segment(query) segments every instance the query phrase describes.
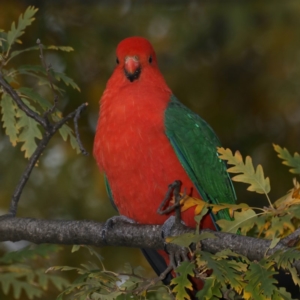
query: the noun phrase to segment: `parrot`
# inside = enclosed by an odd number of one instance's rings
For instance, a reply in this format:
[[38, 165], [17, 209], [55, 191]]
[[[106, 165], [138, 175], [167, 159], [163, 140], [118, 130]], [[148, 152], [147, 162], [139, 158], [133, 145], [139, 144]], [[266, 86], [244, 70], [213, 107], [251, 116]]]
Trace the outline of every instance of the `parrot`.
[[[212, 204], [227, 203], [234, 204], [236, 200], [235, 192], [230, 178], [227, 172], [226, 163], [218, 157], [217, 147], [221, 146], [220, 141], [211, 127], [202, 118], [180, 102], [172, 92], [159, 69], [156, 54], [150, 42], [142, 37], [135, 36], [126, 38], [119, 43], [116, 50], [116, 65], [100, 100], [100, 109], [94, 142], [93, 153], [100, 171], [104, 173], [104, 180], [108, 195], [119, 214], [141, 224], [164, 224], [172, 213], [165, 215], [158, 214], [157, 210], [165, 196], [169, 185], [176, 180], [180, 180], [182, 184], [181, 191], [190, 197], [194, 197]], [[156, 272], [160, 274], [164, 269], [167, 258], [162, 252], [149, 249], [144, 249], [143, 253]], [[211, 212], [202, 219], [200, 227], [215, 230], [219, 230], [215, 220], [222, 219], [231, 219], [228, 211], [222, 210], [215, 214]], [[195, 205], [180, 213], [182, 221], [188, 227], [195, 228]]]

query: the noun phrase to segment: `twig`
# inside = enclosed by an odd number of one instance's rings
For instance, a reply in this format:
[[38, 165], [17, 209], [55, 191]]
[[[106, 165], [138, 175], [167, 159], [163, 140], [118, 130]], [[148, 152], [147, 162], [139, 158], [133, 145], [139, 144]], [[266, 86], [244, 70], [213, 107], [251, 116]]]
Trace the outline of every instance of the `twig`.
[[[74, 125], [76, 138], [81, 152], [82, 154], [88, 156], [86, 155], [90, 155], [89, 154], [85, 149], [81, 141], [79, 131], [78, 125], [78, 121], [80, 117], [81, 113], [82, 110], [77, 110], [77, 111], [74, 117]], [[86, 107], [88, 104], [89, 103], [85, 103]], [[82, 109], [84, 109], [83, 107]]]
[[16, 92], [4, 78], [2, 73], [0, 71], [0, 85], [8, 95], [10, 95], [20, 109], [25, 112], [27, 116], [38, 122], [45, 130], [42, 138], [34, 152], [30, 158], [26, 167], [15, 189], [11, 199], [8, 216], [16, 217], [18, 203], [23, 190], [35, 165], [54, 134], [68, 121], [74, 117], [75, 130], [76, 136], [80, 149], [83, 154], [87, 155], [87, 152], [84, 148], [81, 142], [78, 127], [78, 120], [82, 111], [88, 104], [86, 103], [82, 104], [75, 110], [54, 124], [49, 123], [48, 115], [52, 113], [56, 108], [58, 97], [55, 91], [53, 83], [53, 79], [50, 73], [51, 65], [47, 66], [43, 54], [43, 46], [38, 38], [37, 43], [40, 49], [40, 57], [42, 65], [45, 68], [50, 86], [53, 93], [54, 103], [52, 107], [46, 111], [42, 117], [27, 106]]
[[44, 133], [42, 139], [39, 143], [36, 149], [30, 158], [28, 163], [14, 191], [10, 204], [9, 215], [14, 217], [16, 215], [18, 203], [23, 190], [28, 180], [31, 173], [39, 158], [48, 144], [53, 135], [69, 120], [71, 119], [77, 114], [79, 115], [83, 110], [83, 109], [87, 107], [87, 103], [83, 103], [74, 111], [70, 113], [64, 118], [58, 122], [52, 125], [49, 124], [48, 127]]
[[47, 121], [46, 123], [45, 119], [40, 116], [26, 105], [24, 103], [14, 89], [8, 84], [4, 78], [2, 73], [0, 71], [0, 84], [3, 88], [6, 93], [10, 95], [20, 109], [25, 112], [25, 114], [29, 117], [33, 119], [41, 125], [46, 129], [48, 126]]
[[153, 286], [159, 282], [165, 279], [168, 273], [169, 273], [173, 270], [173, 266], [170, 264], [158, 277], [148, 280], [148, 283], [144, 285], [141, 286], [133, 291], [133, 294], [136, 295], [140, 294], [141, 292], [146, 291], [152, 286]]
[[37, 39], [37, 43], [39, 47], [40, 51], [40, 55], [41, 63], [42, 65], [45, 69], [50, 86], [53, 94], [53, 106], [47, 110], [44, 114], [44, 118], [48, 121], [48, 116], [54, 112], [58, 103], [59, 97], [57, 93], [55, 91], [53, 84], [53, 79], [51, 75], [50, 76], [51, 64], [50, 64], [47, 66], [43, 52], [43, 45], [40, 40], [41, 39]]

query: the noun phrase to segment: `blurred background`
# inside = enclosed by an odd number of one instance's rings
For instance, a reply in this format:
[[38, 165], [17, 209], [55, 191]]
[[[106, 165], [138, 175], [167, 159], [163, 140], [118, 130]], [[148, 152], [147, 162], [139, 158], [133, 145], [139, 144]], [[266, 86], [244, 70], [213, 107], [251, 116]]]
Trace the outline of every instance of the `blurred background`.
[[[300, 151], [299, 127], [300, 123], [300, 69], [300, 1], [271, 2], [249, 1], [117, 1], [113, 2], [97, 0], [41, 1], [10, 0], [2, 1], [0, 11], [0, 28], [8, 30], [11, 25], [30, 4], [39, 8], [35, 21], [22, 38], [23, 47], [34, 46], [38, 37], [44, 45], [68, 45], [76, 50], [70, 53], [45, 52], [46, 60], [58, 71], [63, 71], [81, 87], [81, 94], [69, 88], [58, 104], [66, 115], [85, 101], [90, 105], [79, 121], [82, 142], [90, 154], [87, 158], [78, 154], [56, 134], [31, 176], [20, 201], [18, 216], [36, 218], [104, 221], [115, 213], [106, 195], [102, 176], [98, 170], [92, 154], [93, 141], [98, 114], [98, 103], [115, 63], [115, 48], [122, 38], [136, 35], [145, 37], [150, 40], [156, 50], [160, 68], [173, 92], [182, 102], [205, 119], [214, 129], [224, 146], [251, 156], [256, 164], [263, 164], [265, 175], [271, 178], [271, 199], [276, 200], [292, 187], [292, 176], [276, 157], [272, 143], [287, 147], [291, 152]], [[26, 165], [26, 160], [18, 147], [12, 147], [2, 128], [0, 128], [0, 213], [7, 212], [11, 195]], [[100, 249], [106, 268], [117, 270], [128, 260], [133, 266], [143, 265], [149, 275], [153, 274], [138, 249], [118, 248], [106, 248]], [[265, 197], [246, 191], [246, 185], [235, 183], [239, 202], [260, 206], [267, 205]], [[14, 60], [12, 64], [40, 64], [38, 52], [29, 52]], [[70, 247], [65, 247], [55, 264], [74, 265], [79, 255], [70, 255]], [[14, 249], [17, 245], [6, 243], [1, 249]], [[25, 79], [27, 86], [33, 83]]]

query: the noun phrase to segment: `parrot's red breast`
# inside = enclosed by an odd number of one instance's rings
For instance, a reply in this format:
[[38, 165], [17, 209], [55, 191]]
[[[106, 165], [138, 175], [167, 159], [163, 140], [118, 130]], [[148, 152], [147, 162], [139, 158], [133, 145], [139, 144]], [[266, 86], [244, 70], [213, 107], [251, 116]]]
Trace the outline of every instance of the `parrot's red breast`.
[[[114, 202], [120, 214], [128, 217], [140, 223], [147, 224], [162, 224], [169, 216], [156, 214], [157, 209], [164, 198], [169, 184], [176, 180], [182, 180], [182, 193], [185, 189], [188, 194], [200, 198], [196, 189], [180, 162], [170, 142], [165, 133], [164, 114], [172, 94], [157, 66], [156, 55], [151, 45], [146, 39], [138, 37], [124, 39], [117, 47], [117, 64], [100, 101], [100, 114], [97, 126], [94, 147], [94, 155], [101, 170], [105, 172], [112, 194]], [[195, 227], [193, 207], [192, 208], [183, 213], [182, 217], [187, 226]], [[208, 215], [201, 227], [215, 229], [211, 219]]]

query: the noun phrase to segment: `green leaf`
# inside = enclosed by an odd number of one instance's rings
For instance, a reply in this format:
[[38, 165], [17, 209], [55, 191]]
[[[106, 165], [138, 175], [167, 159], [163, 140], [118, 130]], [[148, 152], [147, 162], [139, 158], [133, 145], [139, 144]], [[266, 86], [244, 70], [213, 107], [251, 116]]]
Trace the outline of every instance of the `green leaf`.
[[274, 275], [279, 273], [275, 271], [273, 265], [275, 263], [262, 261], [260, 263], [252, 262], [249, 265], [248, 271], [245, 275], [245, 280], [249, 281], [245, 288], [245, 292], [250, 293], [257, 296], [253, 299], [257, 299], [260, 294], [264, 294], [268, 299], [272, 299], [272, 296], [275, 290], [278, 288], [274, 285], [278, 283], [276, 279], [273, 278]]
[[279, 289], [275, 291], [274, 295], [272, 296], [272, 300], [291, 300], [293, 299], [290, 293], [287, 292], [285, 288], [281, 287]]
[[32, 6], [29, 6], [24, 13], [24, 17], [22, 14], [19, 17], [19, 18], [17, 26], [16, 27], [15, 22], [12, 23], [11, 30], [8, 32], [7, 37], [8, 48], [10, 48], [14, 43], [18, 41], [17, 39], [24, 34], [24, 30], [26, 27], [31, 25], [31, 24], [35, 19], [33, 17], [38, 10]]
[[24, 282], [18, 279], [15, 273], [0, 273], [0, 282], [2, 286], [2, 290], [5, 295], [7, 295], [11, 287], [15, 299], [19, 299], [21, 294], [22, 290], [26, 293], [29, 299], [33, 299], [35, 297], [41, 298], [43, 291], [37, 287], [36, 287], [30, 283]]
[[235, 233], [240, 229], [242, 234], [246, 234], [255, 224], [255, 220], [257, 217], [256, 212], [251, 209], [249, 209], [244, 211], [238, 212], [234, 212], [234, 220], [230, 221], [231, 220], [226, 220], [224, 219], [216, 221], [216, 222], [224, 232]]
[[60, 133], [64, 141], [67, 141], [68, 137], [70, 138], [71, 147], [78, 153], [80, 153], [80, 149], [77, 141], [74, 135], [74, 133], [73, 131], [68, 125], [64, 124], [59, 130]]
[[72, 47], [68, 46], [59, 46], [51, 45], [49, 46], [44, 47], [47, 49], [54, 50], [58, 50], [66, 52], [70, 52], [75, 50]]
[[80, 89], [79, 87], [73, 80], [63, 73], [55, 72], [53, 72], [54, 78], [59, 81], [62, 81], [66, 84], [65, 85], [69, 86], [69, 85], [74, 89], [78, 90], [80, 93]]
[[81, 245], [73, 245], [71, 252], [72, 253], [76, 252], [81, 249]]
[[31, 88], [23, 87], [22, 87], [17, 90], [17, 91], [21, 98], [22, 96], [22, 98], [26, 97], [33, 101], [34, 102], [40, 105], [43, 110], [45, 111], [52, 107], [51, 103], [46, 99], [36, 92]]
[[194, 277], [194, 271], [193, 273], [194, 265], [190, 262], [184, 261], [176, 270], [180, 275], [176, 277], [171, 280], [171, 285], [174, 285], [172, 292], [176, 294], [175, 299], [178, 300], [182, 300], [186, 299], [190, 300], [191, 299], [187, 292], [187, 290], [193, 290], [193, 288], [192, 284], [188, 278], [188, 276]]
[[167, 237], [166, 240], [167, 243], [171, 243], [176, 244], [183, 247], [189, 247], [192, 243], [196, 243], [202, 241], [200, 240], [216, 238], [214, 234], [209, 232], [203, 232], [205, 233], [198, 234], [190, 233], [186, 233], [179, 236], [177, 236]]
[[206, 206], [204, 206], [201, 211], [199, 215], [195, 216], [195, 218], [194, 218], [197, 224], [196, 229], [196, 233], [199, 234], [200, 224], [202, 219], [208, 212], [208, 207]]
[[[58, 50], [66, 52], [70, 52], [75, 50], [71, 47], [67, 46], [58, 46], [52, 45], [50, 46], [43, 46], [43, 49], [54, 50]], [[11, 52], [10, 59], [11, 59], [25, 52], [31, 51], [35, 51], [40, 50], [39, 46], [34, 46], [25, 49]]]
[[35, 247], [29, 246], [17, 251], [8, 252], [3, 255], [0, 259], [0, 262], [7, 264], [10, 264], [16, 262], [22, 262], [26, 260], [33, 259], [34, 259], [38, 257], [48, 258], [50, 253], [56, 252], [61, 248], [56, 245], [40, 244], [42, 245], [34, 246]]
[[[18, 119], [17, 124], [18, 128], [22, 128], [22, 130], [18, 138], [18, 142], [23, 142], [23, 144], [21, 148], [21, 151], [25, 151], [25, 158], [27, 158], [31, 157], [37, 146], [36, 139], [40, 139], [42, 138], [42, 134], [38, 123], [33, 119], [27, 116], [24, 112], [19, 109], [18, 108], [17, 115]], [[33, 110], [35, 110], [29, 103], [26, 99], [22, 98], [23, 102]]]
[[197, 256], [197, 266], [206, 266], [207, 270], [208, 269], [214, 270], [210, 276], [210, 277], [214, 278], [220, 283], [222, 287], [226, 287], [229, 284], [236, 291], [240, 293], [243, 288], [243, 279], [241, 275], [245, 273], [246, 268], [246, 264], [242, 263], [243, 262], [233, 260], [229, 260], [227, 256], [214, 255], [210, 253], [201, 250]]
[[261, 194], [267, 194], [271, 191], [269, 178], [264, 178], [264, 173], [261, 165], [257, 165], [256, 172], [253, 166], [252, 160], [250, 156], [246, 157], [245, 163], [243, 162], [243, 158], [238, 150], [236, 151], [234, 156], [230, 149], [218, 148], [219, 157], [224, 160], [227, 160], [229, 165], [234, 165], [234, 167], [229, 168], [227, 171], [231, 173], [243, 173], [235, 176], [231, 179], [234, 181], [246, 183], [251, 185], [246, 189]]
[[16, 106], [14, 102], [10, 96], [6, 93], [2, 93], [2, 99], [0, 102], [2, 117], [3, 127], [5, 128], [5, 132], [8, 136], [12, 145], [16, 146], [18, 139], [19, 128], [18, 128], [16, 120]]
[[300, 155], [296, 152], [295, 152], [293, 157], [286, 148], [281, 148], [279, 145], [273, 144], [274, 150], [278, 153], [278, 157], [282, 159], [283, 160], [282, 164], [292, 167], [292, 169], [289, 169], [290, 172], [296, 174], [300, 174]]
[[52, 283], [57, 289], [57, 290], [61, 291], [70, 284], [68, 280], [64, 278], [59, 276], [47, 275], [48, 281], [49, 279]]
[[206, 300], [217, 299], [222, 298], [221, 285], [215, 278], [209, 277], [211, 278], [207, 278], [205, 281], [204, 287], [196, 294], [196, 297], [200, 300]]
[[275, 252], [271, 257], [270, 255], [270, 259], [274, 260], [277, 264], [278, 268], [281, 268], [287, 271], [291, 274], [293, 280], [296, 285], [300, 286], [300, 278], [299, 278], [296, 270], [293, 265], [293, 264], [296, 260], [300, 260], [300, 255], [299, 251], [296, 251], [296, 250], [292, 248], [287, 250], [283, 251], [280, 250]]

